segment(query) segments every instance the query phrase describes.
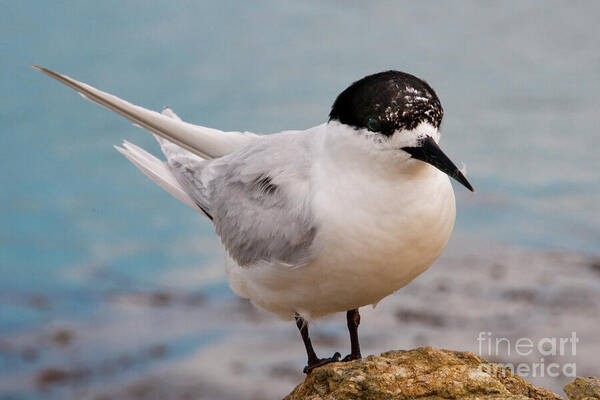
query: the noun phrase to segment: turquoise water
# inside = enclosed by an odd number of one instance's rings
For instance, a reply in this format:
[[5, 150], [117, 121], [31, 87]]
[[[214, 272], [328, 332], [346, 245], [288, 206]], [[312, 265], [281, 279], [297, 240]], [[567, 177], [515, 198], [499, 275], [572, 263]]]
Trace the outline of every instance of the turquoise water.
[[[210, 225], [145, 178], [111, 147], [126, 138], [157, 153], [152, 137], [120, 117], [90, 103], [28, 66], [33, 63], [45, 66], [154, 110], [167, 105], [188, 121], [225, 130], [248, 130], [262, 133], [311, 127], [324, 121], [335, 96], [351, 82], [367, 74], [391, 68], [411, 72], [429, 81], [438, 93], [446, 110], [442, 145], [456, 162], [464, 162], [477, 192], [474, 196], [457, 186], [458, 217], [451, 249], [476, 250], [473, 243], [522, 245], [528, 247], [600, 254], [600, 98], [599, 3], [546, 1], [493, 3], [329, 2], [183, 2], [172, 5], [158, 1], [48, 2], [4, 2], [0, 16], [0, 136], [0, 188], [2, 231], [0, 242], [0, 335], [17, 334], [58, 319], [89, 320], [108, 291], [121, 290], [155, 290], [163, 287], [166, 272], [217, 263], [221, 256]], [[206, 281], [201, 290], [215, 298], [231, 296], [225, 281]]]

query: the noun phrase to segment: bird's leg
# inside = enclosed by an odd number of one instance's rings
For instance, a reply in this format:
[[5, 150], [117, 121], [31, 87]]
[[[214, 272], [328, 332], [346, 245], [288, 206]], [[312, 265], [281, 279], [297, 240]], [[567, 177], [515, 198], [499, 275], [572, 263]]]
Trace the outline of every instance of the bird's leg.
[[318, 358], [314, 350], [309, 336], [308, 329], [308, 324], [303, 318], [296, 314], [295, 316], [296, 324], [299, 330], [306, 349], [307, 354], [308, 358], [307, 364], [303, 371], [307, 374], [311, 372], [313, 369], [332, 362], [336, 362], [340, 360], [341, 355], [337, 352], [331, 357], [322, 359]]
[[351, 353], [346, 356], [342, 361], [350, 361], [360, 359], [362, 358], [360, 350], [360, 346], [358, 336], [358, 327], [360, 323], [360, 315], [358, 309], [355, 309], [347, 311], [347, 324], [350, 336], [351, 346]]

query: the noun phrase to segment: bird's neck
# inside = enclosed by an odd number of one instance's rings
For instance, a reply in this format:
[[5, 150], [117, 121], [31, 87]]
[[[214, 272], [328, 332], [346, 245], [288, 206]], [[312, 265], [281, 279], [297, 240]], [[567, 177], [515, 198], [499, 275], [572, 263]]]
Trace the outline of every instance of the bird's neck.
[[434, 168], [428, 164], [411, 158], [400, 150], [384, 149], [373, 142], [375, 138], [367, 137], [361, 132], [339, 123], [330, 123], [322, 127], [323, 133], [315, 136], [318, 157], [322, 160], [321, 166], [330, 168], [341, 173], [367, 175], [387, 180], [394, 180], [427, 179], [428, 175], [435, 173]]

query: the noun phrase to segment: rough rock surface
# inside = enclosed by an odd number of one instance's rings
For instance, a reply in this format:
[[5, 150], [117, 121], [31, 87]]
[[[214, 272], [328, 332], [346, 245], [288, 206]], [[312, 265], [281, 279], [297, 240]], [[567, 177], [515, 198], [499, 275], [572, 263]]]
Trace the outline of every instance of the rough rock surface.
[[577, 378], [565, 386], [564, 389], [570, 400], [589, 400], [600, 399], [600, 379], [593, 377], [587, 378]]
[[367, 399], [371, 400], [390, 399], [542, 399], [562, 399], [546, 389], [533, 386], [520, 377], [487, 361], [472, 353], [435, 349], [430, 346], [408, 351], [388, 351], [378, 356], [371, 356], [347, 363], [332, 363], [316, 369], [283, 400], [326, 400]]

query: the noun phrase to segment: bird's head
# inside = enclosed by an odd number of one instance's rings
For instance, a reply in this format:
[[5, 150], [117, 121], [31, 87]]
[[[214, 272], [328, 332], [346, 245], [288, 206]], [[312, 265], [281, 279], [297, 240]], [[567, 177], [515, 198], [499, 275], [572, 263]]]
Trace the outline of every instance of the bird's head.
[[336, 99], [330, 113], [330, 122], [334, 121], [350, 127], [371, 138], [378, 148], [387, 151], [393, 151], [400, 156], [404, 156], [407, 162], [421, 161], [430, 164], [455, 179], [473, 192], [473, 188], [463, 174], [438, 146], [443, 110], [440, 101], [435, 92], [426, 82], [412, 75], [397, 71], [387, 71], [365, 77], [349, 86]]

